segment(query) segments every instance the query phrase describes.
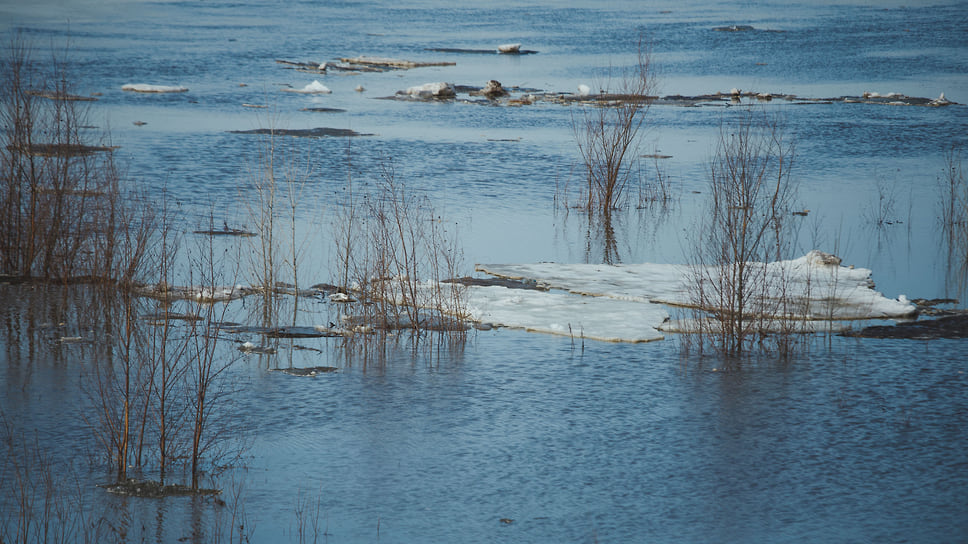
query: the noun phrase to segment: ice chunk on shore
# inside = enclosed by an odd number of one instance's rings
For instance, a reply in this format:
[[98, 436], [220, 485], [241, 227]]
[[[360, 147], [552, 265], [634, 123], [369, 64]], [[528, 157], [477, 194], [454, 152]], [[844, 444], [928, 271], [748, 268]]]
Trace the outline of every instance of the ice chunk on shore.
[[170, 86], [146, 84], [126, 84], [122, 86], [122, 90], [125, 91], [145, 93], [174, 93], [187, 92], [189, 88], [181, 86]]
[[315, 79], [313, 82], [300, 89], [283, 89], [284, 91], [289, 92], [309, 94], [329, 94], [333, 91]]

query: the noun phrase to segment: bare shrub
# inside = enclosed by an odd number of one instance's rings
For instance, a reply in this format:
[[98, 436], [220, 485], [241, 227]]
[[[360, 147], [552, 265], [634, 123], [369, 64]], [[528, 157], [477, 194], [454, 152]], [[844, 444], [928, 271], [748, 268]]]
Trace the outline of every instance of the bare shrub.
[[[299, 267], [304, 245], [297, 237], [297, 213], [304, 204], [304, 188], [312, 173], [311, 153], [307, 153], [305, 161], [301, 164], [297, 161], [291, 146], [277, 135], [274, 129], [269, 128], [261, 141], [257, 163], [250, 173], [251, 186], [243, 189], [241, 199], [245, 202], [249, 218], [254, 225], [257, 236], [252, 239], [255, 251], [251, 254], [250, 265], [254, 278], [252, 284], [260, 293], [262, 300], [262, 324], [266, 326], [274, 325], [281, 295], [299, 291]], [[294, 301], [293, 325], [298, 311], [298, 295]], [[268, 119], [270, 125], [275, 123], [275, 119]]]
[[754, 341], [761, 341], [774, 331], [775, 346], [781, 354], [789, 354], [794, 347], [790, 335], [799, 330], [796, 321], [783, 321], [784, 317], [806, 314], [787, 294], [788, 277], [768, 274], [766, 263], [783, 259], [789, 252], [790, 209], [795, 189], [790, 176], [794, 153], [794, 146], [785, 139], [780, 123], [776, 118], [747, 108], [733, 126], [721, 125], [717, 151], [709, 167], [710, 202], [708, 211], [699, 226], [693, 259], [692, 297], [700, 350], [706, 344], [728, 357], [739, 356], [749, 349]]
[[[960, 150], [953, 147], [945, 153], [945, 167], [939, 182], [939, 202], [940, 216], [942, 229], [948, 240], [951, 248], [966, 248], [968, 239], [968, 184], [962, 164]], [[963, 251], [959, 257], [968, 263], [968, 251]]]
[[[228, 308], [228, 303], [214, 301], [203, 295], [189, 303], [190, 313], [198, 318], [187, 321], [186, 378], [187, 411], [190, 441], [188, 459], [192, 490], [199, 490], [200, 477], [205, 466], [217, 469], [232, 462], [240, 453], [239, 449], [226, 448], [225, 444], [230, 438], [227, 434], [231, 426], [224, 419], [232, 388], [224, 378], [224, 374], [238, 358], [236, 351], [227, 354], [220, 350], [219, 323], [223, 321]], [[192, 283], [201, 288], [200, 293], [214, 293], [223, 285], [237, 285], [239, 255], [226, 255], [229, 249], [217, 254], [213, 238], [207, 237], [198, 246], [196, 252], [189, 257]]]
[[940, 214], [941, 229], [944, 236], [949, 268], [956, 276], [952, 279], [961, 291], [968, 282], [968, 184], [962, 164], [960, 148], [952, 147], [945, 152], [945, 166], [938, 184], [938, 203]]
[[412, 193], [396, 179], [392, 164], [386, 162], [383, 167], [382, 178], [376, 193], [357, 197], [349, 187], [334, 228], [338, 260], [336, 267], [342, 290], [358, 302], [348, 308], [357, 315], [344, 315], [343, 320], [359, 330], [384, 331], [408, 329], [415, 331], [432, 330], [459, 336], [464, 333], [466, 315], [465, 286], [447, 280], [458, 277], [462, 261], [462, 254], [455, 237], [447, 228], [427, 197]]
[[50, 61], [42, 63], [35, 60], [28, 44], [19, 36], [12, 38], [0, 79], [0, 228], [0, 273], [32, 279], [65, 281], [132, 282], [140, 271], [151, 224], [150, 215], [141, 216], [120, 185], [121, 178], [105, 135], [98, 141], [90, 134], [89, 101], [75, 95], [66, 55], [53, 54]]
[[627, 190], [632, 175], [634, 160], [638, 153], [639, 136], [655, 94], [656, 82], [651, 63], [651, 56], [646, 42], [640, 40], [636, 65], [625, 71], [613, 82], [610, 72], [603, 86], [603, 93], [596, 98], [593, 106], [582, 109], [580, 114], [573, 115], [572, 126], [584, 169], [586, 181], [585, 188], [580, 197], [581, 207], [587, 211], [608, 215], [613, 210], [624, 206], [628, 197]]

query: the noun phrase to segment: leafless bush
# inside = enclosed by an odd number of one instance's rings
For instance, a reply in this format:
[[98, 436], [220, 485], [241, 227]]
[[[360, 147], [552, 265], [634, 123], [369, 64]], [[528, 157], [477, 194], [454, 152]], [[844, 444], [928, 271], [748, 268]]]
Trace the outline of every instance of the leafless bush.
[[[296, 324], [299, 310], [300, 268], [306, 242], [297, 235], [297, 216], [301, 208], [306, 208], [305, 187], [313, 172], [310, 152], [301, 162], [294, 154], [293, 146], [279, 138], [274, 129], [269, 129], [261, 142], [258, 163], [252, 174], [251, 194], [246, 187], [241, 199], [246, 202], [249, 218], [254, 224], [257, 236], [250, 239], [254, 245], [250, 260], [250, 266], [254, 276], [252, 284], [259, 292], [262, 301], [260, 321], [263, 326], [275, 326], [278, 318], [277, 314], [283, 305], [283, 295], [292, 295], [292, 325]], [[268, 119], [269, 125], [276, 122], [272, 119]]]
[[700, 350], [706, 343], [727, 357], [740, 356], [757, 340], [761, 342], [772, 330], [779, 353], [788, 354], [795, 344], [788, 341], [799, 328], [796, 321], [782, 321], [783, 317], [806, 314], [787, 293], [788, 278], [768, 275], [765, 263], [786, 258], [789, 251], [790, 208], [795, 190], [790, 175], [795, 149], [785, 138], [778, 120], [750, 109], [743, 112], [735, 125], [721, 127], [717, 152], [710, 165], [709, 175], [711, 199], [696, 239], [692, 281], [694, 313]]
[[[188, 457], [192, 490], [199, 490], [200, 477], [205, 466], [216, 468], [229, 463], [241, 453], [237, 450], [225, 447], [230, 427], [224, 419], [231, 387], [224, 378], [225, 373], [237, 359], [236, 353], [226, 354], [219, 350], [219, 323], [223, 321], [228, 307], [226, 303], [205, 301], [204, 297], [189, 304], [190, 313], [198, 317], [187, 322], [187, 352], [186, 387], [190, 442]], [[189, 257], [192, 283], [200, 286], [202, 290], [214, 293], [222, 284], [235, 285], [238, 277], [238, 256], [216, 253], [214, 241], [208, 237], [199, 244], [196, 252]]]
[[572, 118], [572, 126], [584, 169], [586, 185], [580, 196], [581, 207], [590, 213], [596, 212], [606, 216], [613, 210], [624, 206], [628, 197], [627, 190], [632, 174], [634, 159], [637, 155], [639, 138], [649, 108], [654, 98], [656, 83], [649, 50], [645, 41], [639, 41], [637, 64], [621, 74], [613, 84], [610, 73], [603, 87], [603, 92], [592, 107], [584, 108]]
[[939, 193], [938, 203], [940, 212], [941, 231], [944, 235], [949, 269], [954, 276], [953, 281], [961, 291], [968, 282], [968, 184], [962, 164], [960, 148], [952, 147], [945, 152], [945, 167], [938, 183]]
[[462, 255], [453, 232], [448, 231], [442, 218], [438, 215], [427, 197], [414, 194], [396, 180], [392, 164], [385, 162], [378, 192], [358, 197], [349, 189], [335, 226], [338, 263], [336, 267], [342, 290], [358, 302], [350, 307], [357, 315], [344, 316], [344, 321], [360, 331], [389, 331], [393, 330], [436, 331], [461, 338], [464, 332], [466, 315], [465, 289], [460, 283], [444, 281], [458, 277], [462, 261]]
[[[953, 147], [945, 153], [945, 167], [939, 182], [939, 204], [942, 230], [948, 239], [950, 247], [966, 247], [965, 241], [968, 241], [968, 185], [962, 165], [960, 150]], [[968, 251], [959, 256], [968, 262]]]
[[47, 63], [36, 62], [29, 47], [20, 36], [13, 38], [2, 67], [3, 76], [0, 80], [0, 183], [0, 273], [43, 280], [111, 282], [130, 283], [138, 276], [153, 224], [147, 208], [134, 205], [120, 185], [121, 177], [113, 158], [113, 148], [104, 141], [91, 143], [88, 101], [74, 94], [68, 59], [54, 54]]
[[656, 209], [662, 211], [668, 210], [675, 197], [672, 185], [667, 174], [660, 164], [660, 159], [653, 155], [653, 172], [651, 176], [640, 173], [638, 187], [638, 195], [636, 209]]
[[868, 222], [877, 227], [882, 228], [900, 222], [897, 218], [897, 203], [898, 199], [896, 186], [882, 179], [878, 179], [875, 185], [877, 192], [876, 198], [865, 211], [864, 215]]

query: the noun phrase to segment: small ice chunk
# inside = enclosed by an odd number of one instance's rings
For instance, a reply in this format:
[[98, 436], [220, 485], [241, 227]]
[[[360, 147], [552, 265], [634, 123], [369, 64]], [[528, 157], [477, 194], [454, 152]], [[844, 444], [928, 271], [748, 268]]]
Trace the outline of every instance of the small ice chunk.
[[408, 88], [404, 94], [411, 96], [424, 98], [439, 97], [452, 97], [457, 95], [453, 84], [445, 82], [434, 82]]
[[317, 80], [314, 80], [313, 82], [307, 85], [301, 89], [283, 89], [288, 92], [292, 92], [308, 94], [328, 94], [332, 92], [329, 88], [324, 85]]
[[170, 86], [146, 84], [126, 84], [122, 86], [122, 90], [125, 91], [147, 93], [174, 93], [187, 92], [189, 88], [181, 86]]
[[498, 51], [505, 54], [510, 53], [519, 53], [521, 45], [520, 43], [510, 43], [508, 44], [503, 44], [498, 46]]
[[591, 91], [590, 87], [584, 84], [580, 84], [579, 86], [578, 84], [578, 92], [580, 96], [589, 96], [591, 92]]

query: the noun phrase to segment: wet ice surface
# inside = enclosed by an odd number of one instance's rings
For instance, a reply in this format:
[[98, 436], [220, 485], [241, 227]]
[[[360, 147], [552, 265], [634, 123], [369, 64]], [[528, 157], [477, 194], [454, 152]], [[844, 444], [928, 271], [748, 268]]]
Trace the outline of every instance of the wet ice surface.
[[[548, 288], [568, 291], [571, 296], [558, 292], [524, 291], [499, 287], [470, 287], [467, 295], [472, 319], [533, 331], [611, 341], [643, 342], [663, 338], [657, 330], [675, 331], [689, 325], [662, 325], [670, 318], [668, 306], [688, 306], [697, 304], [696, 266], [660, 264], [609, 265], [540, 263], [515, 265], [476, 265], [478, 270], [498, 277], [526, 280]], [[798, 259], [771, 263], [749, 263], [749, 278], [757, 278], [764, 290], [750, 298], [747, 309], [750, 313], [779, 318], [835, 321], [911, 317], [917, 308], [902, 295], [897, 299], [890, 299], [874, 290], [870, 270], [839, 265], [825, 260], [829, 255], [813, 251]], [[798, 312], [788, 315], [774, 315], [769, 304], [783, 297]], [[716, 281], [719, 269], [715, 268], [702, 274], [708, 290]]]
[[[252, 439], [245, 469], [223, 477], [244, 481], [247, 518], [257, 541], [294, 540], [296, 494], [319, 496], [327, 535], [342, 541], [786, 541], [954, 541], [966, 534], [966, 346], [960, 341], [830, 339], [832, 345], [791, 362], [755, 361], [723, 373], [721, 360], [681, 359], [674, 342], [603, 343], [509, 330], [476, 331], [463, 351], [433, 358], [392, 347], [385, 367], [344, 358], [328, 337], [279, 344], [275, 354], [239, 352], [246, 341], [263, 350], [258, 333], [240, 333], [224, 344], [224, 357], [240, 357], [231, 376], [242, 392], [231, 406], [238, 428]], [[299, 218], [310, 242], [308, 282], [331, 281], [327, 246], [331, 219], [347, 177], [371, 187], [384, 157], [392, 157], [401, 180], [432, 197], [460, 235], [468, 263], [602, 263], [606, 239], [583, 215], [554, 210], [555, 183], [579, 182], [571, 120], [576, 106], [543, 101], [527, 107], [491, 108], [477, 103], [374, 100], [430, 81], [482, 86], [488, 81], [551, 92], [600, 89], [605, 66], [629, 66], [640, 30], [651, 37], [663, 95], [701, 96], [736, 89], [816, 98], [891, 94], [968, 103], [964, 5], [904, 6], [910, 2], [773, 5], [738, 9], [735, 2], [492, 3], [467, 7], [428, 1], [393, 7], [380, 3], [67, 3], [42, 1], [0, 5], [0, 28], [24, 27], [40, 46], [71, 36], [80, 95], [101, 93], [96, 104], [131, 178], [159, 194], [166, 187], [184, 211], [183, 232], [207, 228], [210, 214], [241, 228], [253, 224], [238, 201], [252, 194], [245, 175], [258, 158], [258, 138], [229, 132], [265, 129], [269, 119], [306, 137], [284, 145], [317, 161]], [[795, 172], [801, 187], [800, 254], [818, 247], [870, 271], [885, 297], [965, 297], [937, 229], [935, 186], [945, 147], [965, 144], [968, 116], [963, 106], [936, 108], [853, 103], [797, 104], [775, 99], [765, 106], [780, 111], [799, 144]], [[96, 448], [77, 408], [91, 401], [79, 387], [98, 337], [52, 300], [27, 311], [18, 302], [31, 295], [2, 285], [3, 312], [16, 312], [7, 330], [44, 330], [41, 352], [10, 340], [0, 354], [0, 406], [8, 420], [48, 445], [64, 465], [89, 466], [76, 451]], [[684, 263], [684, 241], [704, 200], [706, 169], [720, 123], [733, 119], [734, 106], [726, 98], [706, 107], [654, 106], [643, 153], [660, 155], [678, 196], [668, 214], [632, 211], [614, 217], [620, 266]], [[215, 505], [185, 502], [115, 504], [116, 520], [131, 520], [133, 539], [171, 541], [193, 535], [197, 518], [209, 529]], [[370, 73], [302, 73], [275, 63], [277, 59], [329, 62], [361, 55], [457, 63], [453, 65]], [[630, 328], [663, 306], [597, 296], [586, 302], [604, 305]], [[540, 311], [548, 299], [495, 300], [481, 306], [519, 316], [526, 304]], [[123, 93], [131, 81], [187, 86], [183, 93]], [[489, 50], [511, 42], [538, 53], [523, 55], [448, 53], [444, 49]], [[560, 331], [586, 327], [567, 310], [543, 320]], [[340, 368], [305, 379], [265, 369], [290, 368]], [[315, 80], [332, 91], [328, 94], [289, 93]], [[893, 195], [894, 204], [877, 223], [876, 205]], [[552, 295], [570, 304], [584, 297], [556, 290]], [[733, 25], [754, 27], [752, 31], [715, 32]], [[374, 137], [346, 139], [347, 129]]]

